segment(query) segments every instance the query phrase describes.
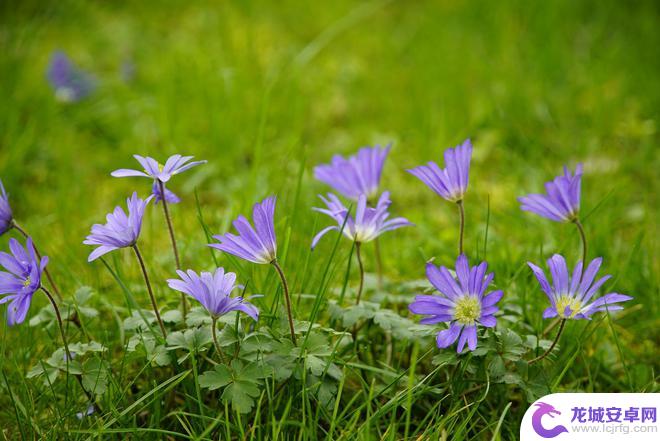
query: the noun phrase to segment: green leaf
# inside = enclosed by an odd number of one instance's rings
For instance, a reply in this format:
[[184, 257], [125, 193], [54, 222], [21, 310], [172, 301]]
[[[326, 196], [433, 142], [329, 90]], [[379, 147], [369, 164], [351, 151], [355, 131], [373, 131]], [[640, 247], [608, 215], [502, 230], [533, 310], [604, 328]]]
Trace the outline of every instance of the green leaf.
[[74, 294], [75, 303], [80, 306], [86, 304], [93, 294], [93, 289], [88, 286], [83, 286], [78, 288]]
[[203, 388], [211, 390], [215, 390], [224, 387], [232, 381], [232, 375], [229, 369], [226, 365], [217, 365], [213, 370], [204, 372], [203, 374], [199, 376], [199, 385]]
[[85, 389], [93, 394], [100, 395], [104, 393], [107, 389], [108, 375], [107, 368], [101, 360], [95, 359], [87, 360], [83, 365], [82, 374], [82, 382]]
[[254, 405], [254, 399], [260, 395], [260, 390], [255, 384], [245, 381], [237, 381], [227, 386], [222, 395], [222, 399], [225, 403], [229, 402], [235, 410], [241, 413], [248, 413]]
[[490, 362], [488, 368], [491, 376], [493, 380], [497, 381], [506, 374], [506, 370], [503, 358], [499, 355], [495, 355]]

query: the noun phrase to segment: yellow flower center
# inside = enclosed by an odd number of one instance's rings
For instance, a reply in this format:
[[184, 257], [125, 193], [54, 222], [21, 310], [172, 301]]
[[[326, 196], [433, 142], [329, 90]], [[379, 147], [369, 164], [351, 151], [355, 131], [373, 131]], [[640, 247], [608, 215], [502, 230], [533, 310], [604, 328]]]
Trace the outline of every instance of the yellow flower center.
[[[568, 318], [573, 318], [579, 311], [582, 307], [582, 302], [576, 298], [566, 295], [562, 295], [556, 302], [556, 309], [558, 313], [561, 317]], [[569, 315], [565, 315], [565, 310], [568, 305], [571, 311]]]
[[158, 166], [159, 172], [162, 172], [164, 168], [164, 165], [159, 162], [158, 161]]
[[481, 305], [477, 297], [467, 295], [455, 302], [454, 313], [454, 319], [463, 325], [473, 325], [480, 316], [481, 314]]
[[31, 278], [28, 276], [23, 283], [23, 287], [27, 287], [30, 286], [31, 282]]

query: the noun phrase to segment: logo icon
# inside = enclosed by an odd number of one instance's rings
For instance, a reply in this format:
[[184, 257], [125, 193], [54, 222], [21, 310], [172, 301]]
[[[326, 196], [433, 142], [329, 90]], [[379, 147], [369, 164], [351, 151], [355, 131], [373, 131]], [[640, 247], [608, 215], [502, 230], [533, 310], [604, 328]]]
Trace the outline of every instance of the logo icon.
[[545, 428], [542, 423], [542, 417], [547, 415], [553, 418], [557, 415], [561, 415], [561, 412], [549, 404], [542, 402], [538, 402], [534, 405], [538, 407], [532, 416], [532, 426], [535, 432], [540, 436], [544, 438], [553, 438], [563, 433], [568, 431], [566, 427], [562, 425], [557, 425], [549, 429]]

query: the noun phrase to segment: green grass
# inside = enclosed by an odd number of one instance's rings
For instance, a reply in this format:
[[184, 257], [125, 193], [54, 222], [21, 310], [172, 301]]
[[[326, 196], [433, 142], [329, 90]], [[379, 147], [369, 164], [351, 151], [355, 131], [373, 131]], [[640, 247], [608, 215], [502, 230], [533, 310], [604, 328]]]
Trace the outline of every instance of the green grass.
[[[0, 5], [0, 177], [8, 190], [15, 215], [51, 260], [50, 268], [68, 300], [83, 285], [94, 289], [88, 305], [99, 311], [97, 317], [82, 317], [85, 330], [108, 350], [87, 355], [84, 362], [107, 368], [107, 390], [99, 399], [104, 411], [80, 421], [73, 416], [87, 405], [77, 382], [62, 375], [52, 384], [25, 375], [61, 345], [54, 326], [0, 326], [0, 434], [7, 439], [369, 439], [517, 439], [520, 422], [531, 398], [552, 391], [657, 391], [658, 293], [658, 110], [660, 106], [658, 31], [659, 10], [654, 2], [466, 2], [210, 2], [25, 2]], [[469, 137], [475, 144], [466, 209], [466, 250], [473, 260], [487, 258], [498, 288], [505, 291], [496, 344], [506, 344], [484, 358], [436, 349], [431, 331], [417, 335], [395, 324], [391, 345], [382, 327], [370, 319], [361, 329], [359, 350], [344, 346], [342, 334], [300, 323], [307, 350], [290, 380], [260, 379], [251, 412], [241, 414], [221, 400], [222, 392], [198, 387], [217, 356], [211, 350], [166, 367], [153, 366], [141, 351], [127, 351], [132, 331], [122, 325], [136, 307], [149, 308], [135, 257], [123, 250], [107, 257], [115, 278], [101, 262], [86, 264], [90, 248], [81, 244], [90, 227], [133, 191], [149, 192], [147, 180], [110, 178], [110, 170], [135, 166], [132, 153], [162, 157], [179, 152], [209, 160], [208, 164], [176, 178], [170, 186], [184, 201], [171, 209], [184, 265], [200, 271], [220, 265], [237, 272], [248, 293], [261, 293], [259, 331], [276, 333], [267, 343], [286, 353], [286, 330], [277, 275], [272, 268], [249, 264], [208, 249], [207, 235], [228, 232], [231, 220], [266, 195], [278, 195], [276, 222], [281, 260], [292, 287], [296, 318], [339, 331], [349, 329], [333, 316], [331, 301], [355, 298], [357, 269], [349, 241], [330, 235], [311, 253], [311, 238], [328, 220], [309, 210], [328, 188], [312, 179], [312, 167], [337, 153], [350, 154], [362, 145], [393, 142], [382, 185], [392, 192], [392, 210], [417, 224], [381, 237], [388, 295], [375, 292], [372, 243], [363, 247], [368, 275], [365, 298], [412, 320], [405, 305], [417, 291], [428, 258], [449, 266], [456, 257], [457, 211], [403, 170], [430, 160], [441, 161], [441, 151]], [[521, 212], [515, 197], [542, 189], [542, 183], [581, 160], [585, 165], [582, 211], [591, 257], [604, 257], [603, 273], [614, 274], [602, 292], [624, 292], [634, 297], [619, 314], [568, 324], [558, 349], [543, 366], [527, 369], [524, 362], [504, 361], [503, 370], [522, 379], [510, 385], [491, 377], [502, 368], [492, 356], [505, 352], [509, 329], [519, 335], [539, 335], [549, 323], [540, 317], [547, 301], [524, 262], [540, 263], [558, 251], [574, 262], [581, 253], [576, 229]], [[149, 207], [140, 241], [161, 307], [174, 311], [179, 298], [163, 281], [173, 276], [174, 265], [161, 208]], [[69, 106], [57, 102], [44, 77], [49, 55], [60, 48], [98, 79], [98, 91], [87, 100]], [[231, 317], [222, 335], [228, 340], [250, 322]], [[120, 76], [121, 63], [128, 60], [135, 64], [135, 79], [126, 83]], [[48, 303], [41, 294], [35, 296], [29, 319]], [[89, 340], [69, 324], [70, 342]], [[254, 342], [245, 341], [240, 351], [249, 351]]]

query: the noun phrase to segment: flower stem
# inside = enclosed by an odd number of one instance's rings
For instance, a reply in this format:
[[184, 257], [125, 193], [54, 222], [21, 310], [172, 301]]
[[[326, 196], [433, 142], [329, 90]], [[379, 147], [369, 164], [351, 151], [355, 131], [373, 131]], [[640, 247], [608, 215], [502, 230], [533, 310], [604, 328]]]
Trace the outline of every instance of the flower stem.
[[374, 245], [375, 259], [377, 274], [377, 285], [379, 290], [381, 290], [383, 286], [383, 268], [381, 255], [381, 251], [378, 237], [374, 239]]
[[215, 348], [217, 352], [221, 362], [224, 363], [225, 361], [223, 353], [217, 339], [217, 318], [216, 316], [212, 316], [212, 336]]
[[582, 255], [583, 269], [586, 269], [587, 261], [586, 263], [587, 255], [587, 244], [586, 237], [583, 226], [582, 225], [580, 221], [576, 218], [574, 222], [579, 232], [581, 238], [582, 244]]
[[[62, 296], [49, 271], [47, 267], [43, 269], [45, 273], [50, 285], [55, 293], [58, 299], [62, 301]], [[21, 227], [14, 221], [13, 221], [12, 225], [14, 229], [20, 233], [26, 239], [30, 238], [25, 230]], [[41, 260], [41, 255], [37, 247], [33, 242], [34, 249], [38, 259]]]
[[136, 244], [132, 247], [134, 251], [140, 265], [145, 283], [147, 287], [148, 293], [150, 297], [151, 303], [162, 333], [164, 338], [167, 338], [167, 334], [159, 312], [155, 297], [152, 288], [148, 275], [144, 261], [137, 245]]
[[539, 361], [543, 359], [548, 356], [551, 351], [553, 350], [559, 340], [565, 326], [566, 320], [567, 319], [562, 319], [560, 323], [560, 326], [555, 338], [550, 347], [541, 355], [533, 359], [528, 362], [530, 365]]
[[[60, 331], [66, 356], [67, 374], [68, 372], [68, 363], [74, 359], [69, 349], [68, 342], [66, 336], [60, 311], [55, 300], [50, 292], [44, 287], [40, 285], [40, 288], [48, 298], [53, 308], [58, 322], [58, 326]], [[81, 375], [74, 375], [90, 402], [94, 402], [94, 399], [91, 393], [85, 389], [83, 385]], [[97, 407], [100, 411], [100, 407], [97, 403]]]
[[459, 255], [464, 253], [463, 252], [464, 227], [465, 225], [465, 215], [464, 211], [463, 200], [456, 201], [459, 211], [460, 224], [459, 229]]
[[[170, 238], [173, 250], [177, 270], [181, 270], [181, 266], [180, 261], [176, 239], [172, 222], [169, 212], [168, 205], [165, 196], [165, 192], [164, 183], [158, 179], [158, 182], [163, 209], [167, 224]], [[187, 302], [185, 294], [181, 293], [181, 300], [182, 310], [184, 321], [187, 314]]]
[[356, 257], [358, 262], [360, 275], [360, 279], [358, 291], [356, 301], [356, 305], [358, 305], [360, 301], [363, 289], [364, 283], [364, 268], [361, 256], [361, 243], [356, 241], [355, 245], [356, 253]]
[[282, 285], [284, 293], [290, 331], [292, 341], [295, 347], [297, 344], [294, 327], [292, 313], [291, 304], [288, 285], [284, 274], [282, 269], [276, 260], [274, 260], [271, 262], [277, 271], [281, 280]]

